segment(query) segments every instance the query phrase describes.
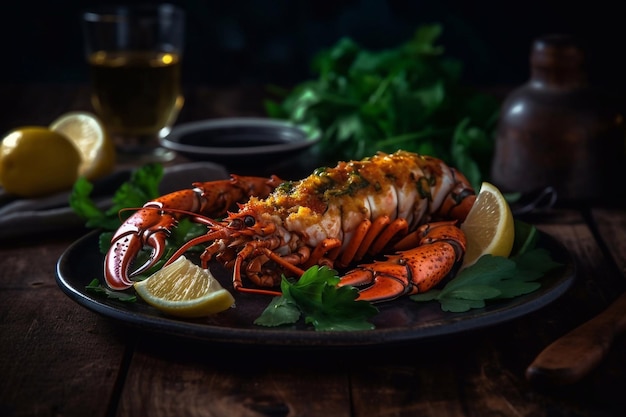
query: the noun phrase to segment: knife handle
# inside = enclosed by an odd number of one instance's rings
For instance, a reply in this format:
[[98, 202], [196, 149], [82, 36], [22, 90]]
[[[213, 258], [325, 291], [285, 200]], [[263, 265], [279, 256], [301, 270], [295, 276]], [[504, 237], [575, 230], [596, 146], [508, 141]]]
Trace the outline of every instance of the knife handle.
[[526, 370], [526, 378], [531, 382], [540, 384], [565, 385], [577, 382], [583, 378], [603, 360], [610, 348], [615, 337], [626, 330], [626, 293], [624, 293], [602, 312], [593, 318], [556, 340], [541, 352]]

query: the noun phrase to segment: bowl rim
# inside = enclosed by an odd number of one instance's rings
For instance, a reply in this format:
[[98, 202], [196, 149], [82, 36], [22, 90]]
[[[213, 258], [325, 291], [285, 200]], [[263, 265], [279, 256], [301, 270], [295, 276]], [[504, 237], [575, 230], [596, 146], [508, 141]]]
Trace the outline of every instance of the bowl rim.
[[[220, 156], [243, 155], [252, 155], [289, 152], [310, 147], [321, 140], [321, 134], [317, 131], [307, 132], [302, 126], [287, 120], [274, 119], [257, 117], [229, 117], [223, 118], [208, 119], [184, 123], [174, 126], [167, 135], [159, 139], [160, 144], [166, 148], [181, 153]], [[255, 146], [227, 147], [218, 147], [187, 145], [179, 142], [180, 138], [187, 134], [216, 129], [231, 128], [238, 128], [241, 127], [277, 128], [293, 130], [297, 134], [293, 136], [294, 140], [278, 144]]]

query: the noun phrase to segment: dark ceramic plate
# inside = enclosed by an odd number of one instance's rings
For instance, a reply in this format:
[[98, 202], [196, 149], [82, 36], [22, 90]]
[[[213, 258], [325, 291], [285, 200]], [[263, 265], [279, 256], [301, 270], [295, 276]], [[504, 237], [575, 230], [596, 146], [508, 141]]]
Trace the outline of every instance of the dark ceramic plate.
[[[189, 321], [167, 317], [140, 300], [135, 303], [127, 303], [97, 295], [85, 290], [86, 285], [95, 278], [102, 278], [103, 257], [98, 250], [98, 233], [92, 232], [72, 244], [60, 257], [57, 264], [57, 284], [74, 301], [90, 310], [116, 320], [148, 331], [204, 341], [272, 346], [329, 347], [345, 347], [368, 346], [410, 341], [424, 341], [457, 334], [498, 324], [515, 319], [544, 307], [558, 298], [571, 286], [575, 276], [575, 263], [568, 251], [555, 239], [545, 234], [540, 235], [539, 244], [550, 252], [552, 259], [564, 265], [541, 279], [542, 287], [533, 293], [462, 313], [451, 313], [442, 311], [438, 303], [418, 304], [406, 298], [379, 305], [380, 313], [372, 320], [377, 329], [368, 331], [317, 332], [306, 327], [274, 328], [260, 327], [252, 323], [270, 302], [268, 297], [256, 295], [235, 293], [236, 307], [205, 319]], [[231, 288], [228, 272], [216, 266], [211, 270], [225, 288]]]

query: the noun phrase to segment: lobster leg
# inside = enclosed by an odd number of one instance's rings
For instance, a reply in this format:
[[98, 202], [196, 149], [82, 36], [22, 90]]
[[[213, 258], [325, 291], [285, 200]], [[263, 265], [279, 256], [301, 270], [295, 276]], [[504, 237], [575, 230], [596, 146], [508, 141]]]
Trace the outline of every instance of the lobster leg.
[[359, 225], [355, 230], [354, 234], [350, 242], [344, 250], [339, 260], [337, 260], [336, 265], [341, 268], [341, 267], [345, 267], [353, 260], [355, 255], [359, 249], [361, 243], [367, 236], [372, 224], [371, 220], [365, 219]]
[[404, 219], [396, 219], [392, 222], [387, 215], [376, 218], [373, 222], [367, 219], [363, 220], [356, 230], [352, 239], [342, 254], [341, 258], [336, 263], [336, 267], [346, 267], [351, 263], [362, 259], [365, 254], [375, 255], [381, 252], [395, 238], [404, 236], [408, 229], [408, 222]]
[[418, 229], [417, 234], [421, 234], [420, 246], [388, 256], [386, 260], [358, 266], [341, 278], [339, 286], [350, 285], [358, 287], [367, 286], [359, 292], [358, 300], [383, 301], [391, 300], [406, 294], [414, 294], [427, 291], [435, 286], [450, 274], [461, 260], [465, 251], [465, 237], [462, 231], [453, 224], [456, 222], [439, 222], [424, 225]]
[[[264, 264], [270, 259], [292, 274], [299, 277], [303, 275], [305, 271], [296, 265], [303, 265], [312, 262], [318, 265], [325, 265], [332, 268], [332, 260], [322, 255], [336, 248], [340, 247], [341, 242], [336, 239], [326, 239], [319, 244], [312, 252], [306, 247], [302, 247], [296, 252], [286, 256], [280, 256], [272, 251], [272, 246], [271, 239], [261, 241], [256, 241], [249, 243], [237, 256], [233, 268], [233, 288], [240, 292], [244, 292], [279, 296], [280, 292], [265, 289], [247, 288], [243, 285], [241, 274], [244, 259], [252, 257], [246, 268], [246, 274], [251, 281], [260, 286], [277, 286], [280, 282], [280, 278], [275, 272], [274, 274], [261, 271]], [[260, 253], [261, 255], [254, 257], [253, 256]]]

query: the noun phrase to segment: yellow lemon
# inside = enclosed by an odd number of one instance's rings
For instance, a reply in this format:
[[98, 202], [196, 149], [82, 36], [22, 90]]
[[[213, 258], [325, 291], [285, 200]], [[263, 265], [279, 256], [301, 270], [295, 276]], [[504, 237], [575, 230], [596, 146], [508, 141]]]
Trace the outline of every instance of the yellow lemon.
[[135, 290], [142, 299], [157, 309], [173, 316], [188, 318], [202, 317], [221, 312], [233, 306], [235, 301], [231, 293], [224, 289], [209, 271], [196, 265], [183, 256], [173, 262], [142, 281], [138, 281], [134, 285]]
[[81, 155], [82, 162], [79, 169], [79, 176], [83, 176], [90, 180], [94, 180], [109, 174], [114, 169], [116, 157], [115, 148], [113, 142], [109, 137], [102, 123], [94, 114], [87, 112], [77, 112], [65, 113], [50, 124], [50, 129], [66, 136], [75, 144]]
[[70, 189], [77, 178], [79, 165], [81, 161], [80, 155], [74, 144], [64, 136], [45, 127], [31, 126], [15, 129], [6, 135], [0, 144], [0, 183], [8, 193], [27, 198], [38, 197]]
[[514, 222], [510, 207], [497, 187], [487, 182], [483, 182], [477, 198], [466, 219], [461, 225], [467, 239], [467, 246], [462, 267], [472, 266], [481, 256], [488, 254], [506, 257], [510, 255], [514, 241]]

